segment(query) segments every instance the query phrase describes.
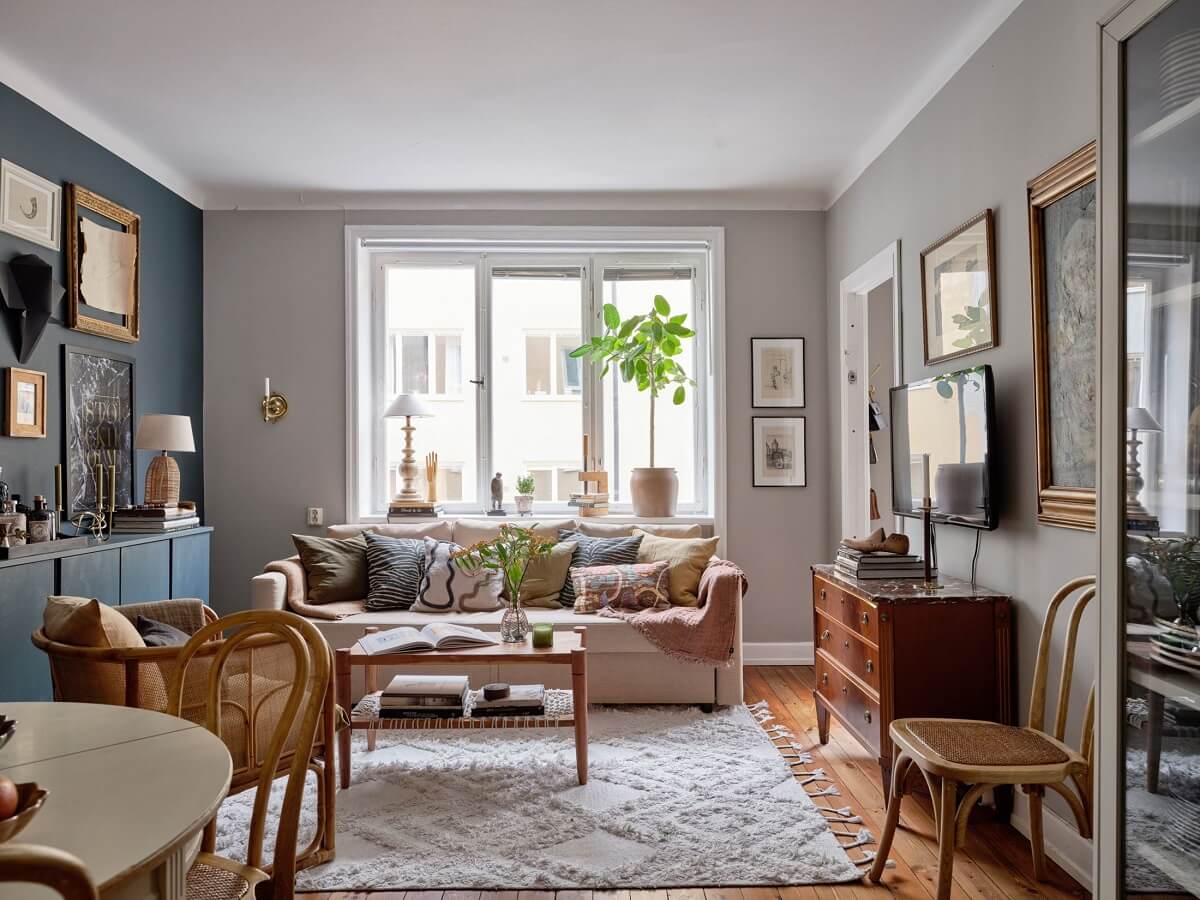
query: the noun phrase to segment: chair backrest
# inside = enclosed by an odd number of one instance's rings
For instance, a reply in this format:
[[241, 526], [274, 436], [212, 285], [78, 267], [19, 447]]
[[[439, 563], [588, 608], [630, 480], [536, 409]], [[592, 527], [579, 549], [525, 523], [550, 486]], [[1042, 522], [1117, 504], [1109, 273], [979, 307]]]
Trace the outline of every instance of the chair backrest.
[[[1040, 638], [1033, 683], [1029, 720], [1029, 727], [1052, 734], [1058, 741], [1063, 741], [1066, 728], [1078, 635], [1083, 612], [1094, 597], [1096, 580], [1094, 576], [1083, 576], [1067, 582], [1054, 594], [1046, 611]], [[1070, 611], [1063, 654], [1053, 730], [1046, 729], [1046, 707], [1051, 650], [1056, 619], [1060, 608], [1069, 597], [1076, 592], [1080, 592]], [[1094, 711], [1094, 688], [1090, 694], [1085, 715], [1081, 753], [1090, 760]]]
[[[187, 678], [188, 666], [198, 661], [207, 667], [205, 726], [229, 745], [230, 741], [223, 732], [229, 727], [244, 728], [248, 739], [248, 758], [252, 766], [258, 765], [256, 791], [246, 850], [246, 863], [263, 870], [263, 845], [271, 788], [285, 753], [292, 754], [277, 831], [272, 870], [275, 896], [291, 896], [294, 888], [297, 839], [305, 779], [331, 679], [331, 651], [316, 627], [295, 613], [275, 610], [253, 610], [224, 617], [196, 632], [181, 651], [167, 691], [170, 714], [181, 715], [189, 686], [194, 690], [196, 680]], [[272, 725], [265, 752], [256, 747], [260, 715]], [[208, 639], [221, 632], [229, 634], [214, 655]]]
[[0, 882], [41, 884], [55, 891], [67, 900], [97, 900], [98, 893], [84, 864], [75, 856], [54, 848], [27, 844], [9, 844], [0, 846]]

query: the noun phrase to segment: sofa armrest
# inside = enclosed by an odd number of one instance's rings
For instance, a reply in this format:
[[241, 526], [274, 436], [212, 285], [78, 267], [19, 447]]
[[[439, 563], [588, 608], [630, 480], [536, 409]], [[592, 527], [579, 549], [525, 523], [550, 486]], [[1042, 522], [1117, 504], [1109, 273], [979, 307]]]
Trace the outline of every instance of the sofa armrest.
[[287, 610], [287, 577], [278, 572], [266, 572], [252, 578], [251, 587], [251, 608], [257, 610]]
[[735, 705], [743, 703], [743, 624], [742, 601], [748, 589], [748, 581], [743, 571], [734, 563], [714, 557], [702, 574], [698, 595], [701, 606], [730, 604], [736, 609], [735, 630], [733, 644], [734, 655], [730, 666], [715, 669], [715, 703], [722, 705]]

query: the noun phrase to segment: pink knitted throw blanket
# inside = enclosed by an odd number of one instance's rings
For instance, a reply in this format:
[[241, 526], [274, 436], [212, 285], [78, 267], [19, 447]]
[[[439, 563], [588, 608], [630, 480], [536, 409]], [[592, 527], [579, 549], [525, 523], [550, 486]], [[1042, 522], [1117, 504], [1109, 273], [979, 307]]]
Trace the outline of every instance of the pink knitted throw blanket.
[[728, 668], [733, 663], [740, 603], [748, 587], [746, 576], [739, 567], [731, 562], [714, 558], [702, 574], [698, 593], [699, 607], [673, 607], [663, 610], [646, 610], [635, 612], [607, 607], [599, 611], [599, 615], [625, 620], [649, 641], [670, 657], [684, 661]]

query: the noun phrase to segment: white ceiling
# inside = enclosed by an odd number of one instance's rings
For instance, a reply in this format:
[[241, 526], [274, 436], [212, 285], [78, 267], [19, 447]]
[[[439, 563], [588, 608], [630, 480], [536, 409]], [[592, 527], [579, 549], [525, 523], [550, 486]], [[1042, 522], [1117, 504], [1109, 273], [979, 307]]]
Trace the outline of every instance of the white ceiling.
[[847, 187], [1018, 4], [1017, 0], [355, 0], [5, 0], [0, 15], [0, 79], [205, 208], [319, 205], [456, 205], [630, 207], [825, 208]]

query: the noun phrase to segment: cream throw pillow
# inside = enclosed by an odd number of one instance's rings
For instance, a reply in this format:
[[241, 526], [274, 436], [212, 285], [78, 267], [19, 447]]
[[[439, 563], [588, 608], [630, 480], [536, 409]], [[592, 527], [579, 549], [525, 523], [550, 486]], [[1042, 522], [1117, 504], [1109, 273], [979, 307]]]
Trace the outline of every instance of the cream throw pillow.
[[638, 564], [665, 561], [669, 564], [669, 588], [671, 603], [678, 606], [694, 607], [699, 605], [698, 590], [701, 576], [719, 543], [719, 537], [705, 538], [677, 538], [656, 536], [636, 527], [633, 533], [642, 535], [637, 556]]
[[43, 631], [48, 640], [73, 646], [96, 648], [140, 648], [146, 645], [133, 623], [118, 611], [94, 599], [69, 596], [49, 596], [43, 615]]
[[561, 608], [559, 597], [568, 576], [576, 543], [565, 541], [556, 544], [547, 555], [535, 559], [530, 562], [521, 585], [520, 598], [522, 606], [557, 609]]

